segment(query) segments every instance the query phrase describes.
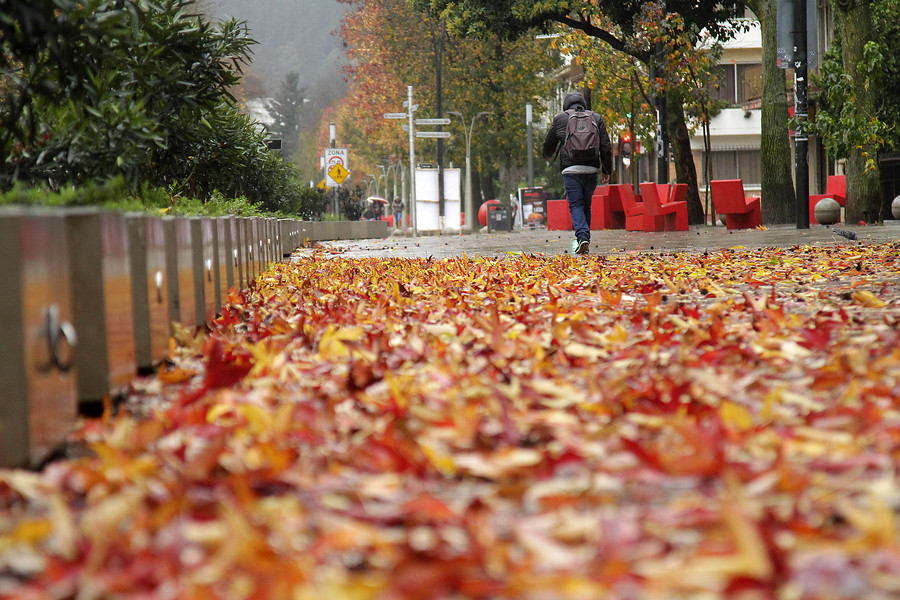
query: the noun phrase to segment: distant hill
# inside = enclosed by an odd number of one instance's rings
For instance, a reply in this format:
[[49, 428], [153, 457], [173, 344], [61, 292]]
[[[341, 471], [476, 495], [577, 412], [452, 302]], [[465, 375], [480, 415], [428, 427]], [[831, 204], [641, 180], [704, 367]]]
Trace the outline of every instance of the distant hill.
[[344, 77], [340, 69], [347, 62], [337, 33], [345, 7], [334, 0], [207, 0], [202, 4], [212, 18], [221, 19], [234, 17], [246, 21], [252, 38], [260, 43], [253, 47], [251, 71], [262, 80], [269, 95], [274, 94], [287, 73], [295, 71], [299, 74], [300, 86], [312, 90], [320, 85], [333, 86]]

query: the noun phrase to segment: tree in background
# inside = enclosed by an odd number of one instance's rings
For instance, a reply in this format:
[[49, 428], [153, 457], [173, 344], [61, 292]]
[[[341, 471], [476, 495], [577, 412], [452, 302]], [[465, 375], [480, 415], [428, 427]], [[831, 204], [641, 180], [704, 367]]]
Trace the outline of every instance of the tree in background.
[[[880, 116], [888, 126], [889, 147], [896, 149], [900, 147], [900, 0], [874, 0], [871, 5], [875, 35], [882, 47], [883, 90], [882, 99], [884, 105]], [[890, 198], [885, 198], [886, 202], [881, 216], [887, 217], [890, 210]]]
[[792, 171], [791, 141], [789, 136], [787, 86], [784, 70], [779, 67], [777, 61], [777, 0], [747, 0], [747, 6], [753, 11], [760, 23], [762, 44], [761, 142], [760, 146], [762, 213], [764, 223], [788, 223], [796, 221], [795, 194]]
[[[890, 130], [897, 117], [885, 112], [886, 106], [882, 92], [885, 80], [885, 62], [882, 45], [875, 40], [875, 31], [869, 2], [857, 0], [843, 0], [834, 3], [837, 35], [814, 80], [823, 90], [816, 96], [818, 108], [812, 130], [819, 134], [829, 155], [836, 158], [846, 158], [847, 189], [846, 216], [848, 222], [864, 221], [871, 222], [878, 220], [882, 213], [882, 195], [878, 154], [880, 150], [891, 144]], [[898, 14], [894, 14], [892, 21], [896, 23]]]
[[281, 136], [282, 144], [282, 155], [289, 160], [293, 160], [300, 146], [300, 130], [304, 115], [304, 99], [307, 88], [299, 86], [299, 76], [297, 72], [293, 71], [288, 73], [282, 82], [272, 108], [275, 121], [272, 132]]

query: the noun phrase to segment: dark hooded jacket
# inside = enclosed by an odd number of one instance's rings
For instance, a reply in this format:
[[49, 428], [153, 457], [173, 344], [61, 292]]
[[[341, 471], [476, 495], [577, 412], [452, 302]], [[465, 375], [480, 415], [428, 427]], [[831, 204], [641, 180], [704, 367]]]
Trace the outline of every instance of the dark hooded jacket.
[[[542, 153], [545, 160], [552, 160], [559, 147], [560, 171], [573, 165], [564, 145], [569, 114], [564, 112], [571, 109], [578, 110], [589, 110], [583, 95], [579, 92], [570, 92], [565, 97], [563, 105], [563, 112], [556, 115], [549, 129], [543, 144]], [[593, 113], [599, 128], [600, 136], [600, 164], [592, 165], [599, 168], [604, 173], [612, 173], [612, 152], [610, 139], [602, 118], [598, 113]]]

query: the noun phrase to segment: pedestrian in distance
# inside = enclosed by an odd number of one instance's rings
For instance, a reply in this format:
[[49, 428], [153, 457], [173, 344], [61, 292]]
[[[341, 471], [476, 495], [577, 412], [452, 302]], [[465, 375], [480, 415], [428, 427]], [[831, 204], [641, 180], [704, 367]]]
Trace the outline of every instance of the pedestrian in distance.
[[392, 204], [392, 210], [394, 217], [394, 227], [398, 229], [401, 228], [402, 222], [402, 215], [404, 207], [404, 203], [400, 197], [395, 197]]
[[579, 92], [570, 92], [564, 98], [563, 111], [556, 115], [543, 142], [542, 154], [545, 160], [553, 161], [557, 152], [572, 222], [576, 237], [574, 251], [578, 254], [587, 254], [589, 250], [592, 195], [598, 183], [598, 173], [603, 184], [608, 184], [612, 167], [612, 152], [610, 139], [602, 117], [590, 109], [583, 95]]

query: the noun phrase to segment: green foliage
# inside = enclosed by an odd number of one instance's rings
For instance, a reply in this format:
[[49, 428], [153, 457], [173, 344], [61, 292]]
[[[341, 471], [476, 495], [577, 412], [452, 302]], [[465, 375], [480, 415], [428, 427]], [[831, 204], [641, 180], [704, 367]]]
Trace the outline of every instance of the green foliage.
[[360, 219], [362, 215], [366, 205], [359, 192], [359, 188], [357, 188], [356, 193], [352, 193], [348, 190], [344, 188], [339, 188], [338, 192], [338, 196], [340, 208], [340, 213], [343, 220], [355, 221]]
[[265, 136], [248, 117], [240, 113], [228, 90], [240, 80], [242, 65], [247, 64], [253, 40], [248, 37], [245, 24], [232, 19], [213, 25], [196, 12], [194, 0], [0, 0], [0, 148], [5, 162], [0, 174], [0, 190], [26, 185], [49, 191], [115, 180], [128, 191], [139, 195], [145, 187], [167, 189], [172, 197], [188, 197], [210, 202], [218, 194], [234, 198], [244, 197], [264, 210], [300, 210], [303, 186], [291, 167], [265, 146]]
[[882, 46], [883, 92], [882, 97], [884, 104], [881, 116], [889, 127], [890, 147], [896, 148], [900, 147], [900, 0], [876, 0], [872, 3], [873, 23], [876, 38]]
[[[872, 115], [865, 111], [863, 103], [857, 101], [857, 91], [853, 84], [853, 77], [843, 70], [841, 55], [841, 44], [836, 40], [824, 56], [819, 71], [812, 75], [812, 82], [821, 90], [815, 95], [818, 105], [815, 121], [808, 124], [808, 130], [820, 136], [827, 153], [834, 158], [843, 159], [848, 158], [854, 149], [858, 149], [865, 160], [867, 171], [876, 168], [878, 150], [893, 145], [891, 136], [892, 124], [882, 118], [883, 108]], [[884, 56], [878, 43], [870, 40], [864, 46], [864, 60], [856, 67], [865, 82], [864, 87], [879, 85], [883, 75]], [[790, 121], [793, 127], [797, 127], [797, 121], [795, 117]]]

